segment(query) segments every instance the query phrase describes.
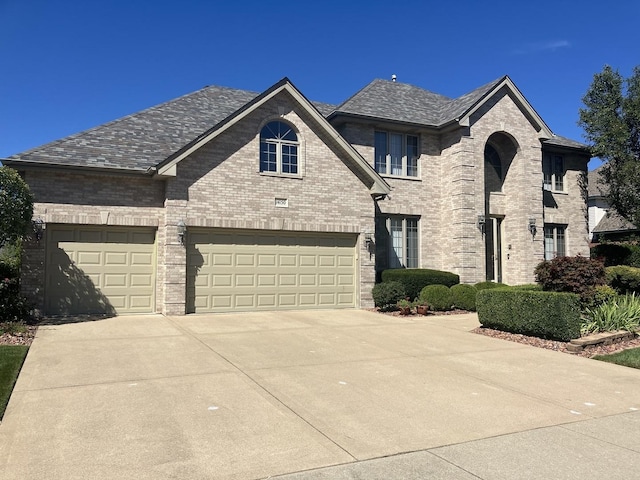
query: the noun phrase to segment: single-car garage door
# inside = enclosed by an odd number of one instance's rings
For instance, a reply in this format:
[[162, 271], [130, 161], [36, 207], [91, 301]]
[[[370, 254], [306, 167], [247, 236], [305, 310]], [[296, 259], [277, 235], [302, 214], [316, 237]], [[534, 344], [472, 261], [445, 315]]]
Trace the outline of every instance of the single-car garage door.
[[187, 250], [188, 262], [187, 297], [187, 311], [200, 313], [228, 311], [321, 308], [346, 308], [356, 306], [357, 279], [356, 268], [356, 248], [357, 236], [352, 234], [316, 234], [284, 232], [212, 229], [189, 229]]
[[136, 227], [88, 227], [52, 225], [47, 228], [46, 280], [45, 303], [46, 313], [55, 315], [78, 314], [96, 314], [150, 313], [154, 311], [155, 277], [155, 230]]

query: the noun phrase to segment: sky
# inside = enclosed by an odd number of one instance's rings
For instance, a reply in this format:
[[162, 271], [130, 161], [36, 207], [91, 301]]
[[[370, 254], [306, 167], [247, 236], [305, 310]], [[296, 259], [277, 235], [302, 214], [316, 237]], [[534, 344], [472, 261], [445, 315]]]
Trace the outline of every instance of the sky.
[[[0, 159], [187, 94], [211, 84], [261, 92], [286, 76], [311, 100], [339, 104], [376, 78], [390, 79], [394, 73], [398, 80], [453, 98], [508, 74], [554, 133], [580, 141], [585, 141], [577, 123], [581, 100], [597, 72], [609, 64], [626, 78], [640, 61], [640, 4], [637, 0], [527, 1], [460, 0], [456, 2], [400, 0], [391, 1], [367, 0], [230, 0], [226, 1], [182, 0], [0, 0]], [[590, 170], [600, 162], [592, 160]]]

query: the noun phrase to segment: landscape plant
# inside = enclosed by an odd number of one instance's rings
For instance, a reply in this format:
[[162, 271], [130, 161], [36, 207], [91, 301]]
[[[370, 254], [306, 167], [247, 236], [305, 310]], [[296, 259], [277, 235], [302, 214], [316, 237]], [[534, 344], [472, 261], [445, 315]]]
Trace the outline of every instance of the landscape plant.
[[465, 284], [458, 284], [451, 287], [450, 289], [454, 306], [459, 309], [476, 312], [476, 301], [477, 289], [473, 285]]
[[422, 303], [429, 305], [430, 309], [437, 311], [445, 311], [450, 310], [453, 306], [453, 296], [449, 287], [445, 285], [428, 285], [421, 290], [418, 300]]
[[509, 332], [555, 340], [566, 341], [580, 337], [581, 321], [580, 296], [570, 293], [519, 290], [508, 288], [499, 288], [497, 289], [486, 289], [477, 293], [476, 302], [479, 321], [485, 327]]
[[406, 295], [404, 287], [400, 282], [392, 281], [387, 282], [383, 282], [375, 285], [372, 290], [372, 296], [374, 301], [374, 305], [384, 311], [395, 310], [399, 301], [406, 298]]
[[460, 279], [458, 275], [450, 272], [430, 269], [415, 269], [390, 269], [382, 271], [381, 278], [383, 282], [397, 281], [403, 284], [407, 296], [412, 300], [418, 297], [421, 291], [425, 286], [430, 285], [439, 284], [448, 286], [452, 286], [459, 283]]
[[599, 305], [592, 308], [587, 307], [584, 312], [585, 319], [581, 328], [581, 333], [585, 335], [594, 333], [618, 331], [618, 330], [635, 331], [640, 327], [640, 297], [633, 293], [628, 295], [618, 296], [610, 299]]
[[595, 292], [595, 287], [606, 284], [606, 274], [604, 264], [600, 261], [577, 255], [573, 257], [556, 257], [551, 260], [541, 262], [535, 269], [536, 282], [540, 284], [544, 291], [573, 293], [579, 295], [583, 303], [589, 304]]

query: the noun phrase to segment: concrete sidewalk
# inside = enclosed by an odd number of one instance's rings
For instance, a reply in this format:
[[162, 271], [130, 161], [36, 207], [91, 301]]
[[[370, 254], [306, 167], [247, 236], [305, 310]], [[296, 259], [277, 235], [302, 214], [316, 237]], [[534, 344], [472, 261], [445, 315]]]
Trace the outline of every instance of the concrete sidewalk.
[[640, 371], [468, 333], [478, 324], [475, 315], [431, 317], [392, 317], [359, 310], [278, 312], [166, 318], [159, 316], [121, 317], [91, 322], [41, 327], [25, 364], [0, 429], [0, 478], [7, 479], [175, 479], [258, 479], [280, 475], [286, 479], [367, 478], [503, 479], [509, 478], [628, 479], [640, 476]]

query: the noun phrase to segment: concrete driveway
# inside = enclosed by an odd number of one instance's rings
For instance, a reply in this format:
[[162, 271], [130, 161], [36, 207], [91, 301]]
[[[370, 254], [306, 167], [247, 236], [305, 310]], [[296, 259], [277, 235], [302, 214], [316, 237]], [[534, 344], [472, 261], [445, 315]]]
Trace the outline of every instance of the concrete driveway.
[[380, 478], [489, 479], [524, 478], [629, 479], [640, 474], [640, 371], [468, 333], [478, 324], [475, 315], [412, 317], [392, 317], [359, 310], [278, 312], [183, 317], [133, 316], [39, 328], [0, 429], [0, 479], [255, 479], [283, 475], [286, 479]]

